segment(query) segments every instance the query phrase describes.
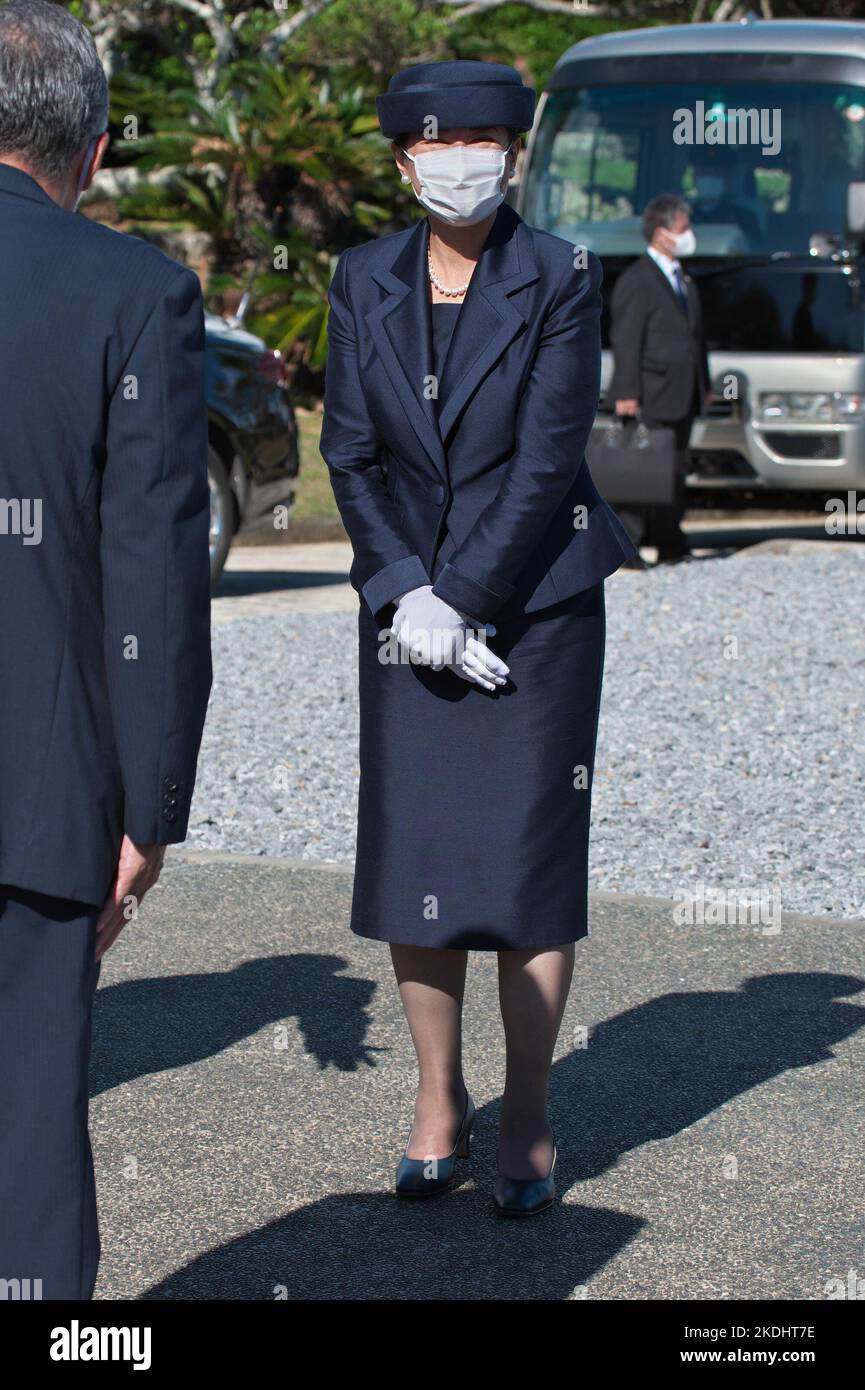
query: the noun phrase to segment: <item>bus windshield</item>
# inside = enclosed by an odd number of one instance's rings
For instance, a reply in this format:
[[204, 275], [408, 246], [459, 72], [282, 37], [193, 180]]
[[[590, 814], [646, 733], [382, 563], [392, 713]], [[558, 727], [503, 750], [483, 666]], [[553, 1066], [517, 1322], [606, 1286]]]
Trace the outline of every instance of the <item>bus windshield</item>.
[[[655, 195], [673, 192], [690, 202], [699, 255], [731, 257], [777, 253], [807, 254], [812, 234], [844, 235], [847, 182], [865, 178], [865, 88], [817, 84], [713, 83], [597, 86], [549, 93], [535, 139], [521, 204], [526, 221], [604, 255], [634, 255], [645, 249], [640, 230], [642, 208]], [[677, 111], [724, 113], [749, 110], [780, 113], [773, 118], [780, 134], [776, 153], [759, 143], [733, 144], [733, 127], [726, 141], [677, 143], [673, 131], [688, 132]], [[695, 130], [705, 136], [708, 126], [695, 119]], [[713, 133], [724, 129], [725, 113]]]

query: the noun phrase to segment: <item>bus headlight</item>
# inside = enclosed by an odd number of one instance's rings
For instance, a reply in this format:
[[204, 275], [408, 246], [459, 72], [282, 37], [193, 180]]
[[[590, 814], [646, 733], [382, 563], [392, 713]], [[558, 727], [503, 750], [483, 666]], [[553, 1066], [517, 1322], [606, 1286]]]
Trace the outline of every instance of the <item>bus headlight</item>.
[[782, 392], [778, 393], [761, 393], [759, 400], [759, 416], [761, 420], [774, 423], [788, 421], [823, 423], [855, 423], [865, 418], [865, 395], [858, 393], [836, 392], [831, 393]]
[[865, 418], [865, 395], [857, 393], [833, 393], [833, 419], [839, 422], [852, 421], [857, 421]]

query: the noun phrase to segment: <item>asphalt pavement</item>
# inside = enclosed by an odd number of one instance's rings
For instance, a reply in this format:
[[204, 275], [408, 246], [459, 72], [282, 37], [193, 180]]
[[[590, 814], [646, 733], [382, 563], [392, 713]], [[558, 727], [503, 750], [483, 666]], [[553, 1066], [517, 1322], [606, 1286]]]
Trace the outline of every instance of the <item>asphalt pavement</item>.
[[560, 1205], [531, 1222], [497, 1220], [490, 1202], [503, 1062], [493, 954], [472, 955], [467, 994], [464, 1067], [479, 1113], [475, 1146], [452, 1194], [425, 1203], [400, 1202], [392, 1196], [393, 1173], [409, 1127], [414, 1083], [413, 1057], [384, 945], [356, 938], [347, 929], [352, 874], [346, 867], [173, 852], [160, 883], [105, 961], [96, 1009], [92, 1120], [104, 1246], [97, 1298], [205, 1300], [822, 1299], [865, 1268], [863, 1089], [865, 990], [861, 922], [783, 916], [779, 932], [744, 925], [677, 926], [670, 902], [599, 894], [592, 901], [590, 937], [577, 945], [577, 967], [554, 1070], [552, 1112], [560, 1150]]

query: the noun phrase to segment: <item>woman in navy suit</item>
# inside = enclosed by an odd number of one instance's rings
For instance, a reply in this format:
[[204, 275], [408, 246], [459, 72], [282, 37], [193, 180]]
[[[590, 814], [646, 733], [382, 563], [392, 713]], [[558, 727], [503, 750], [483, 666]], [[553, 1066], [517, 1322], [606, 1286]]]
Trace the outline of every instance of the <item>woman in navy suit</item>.
[[333, 279], [322, 450], [353, 550], [352, 582], [360, 594], [360, 795], [352, 930], [388, 942], [420, 1068], [413, 1124], [396, 1180], [400, 1196], [430, 1196], [450, 1186], [456, 1157], [466, 1156], [474, 1110], [461, 1071], [461, 1018], [468, 950], [496, 950], [507, 1057], [494, 1203], [502, 1215], [529, 1215], [551, 1205], [556, 1144], [546, 1111], [549, 1069], [573, 970], [574, 942], [586, 934], [589, 812], [604, 645], [603, 579], [634, 553], [622, 528], [594, 487], [583, 457], [600, 391], [600, 266], [591, 253], [527, 226], [503, 200], [524, 131], [533, 121], [534, 95], [513, 68], [493, 63], [461, 61], [417, 65], [395, 76], [377, 103], [382, 132], [392, 140], [397, 167], [429, 214], [410, 229], [350, 250], [341, 257]]

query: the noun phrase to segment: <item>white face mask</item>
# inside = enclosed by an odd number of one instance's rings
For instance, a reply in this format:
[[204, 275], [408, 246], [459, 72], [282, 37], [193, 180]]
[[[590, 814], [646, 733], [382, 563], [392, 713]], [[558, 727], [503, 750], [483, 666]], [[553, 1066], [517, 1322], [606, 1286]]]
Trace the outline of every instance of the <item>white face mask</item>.
[[676, 234], [671, 234], [675, 247], [675, 253], [677, 257], [686, 257], [694, 254], [697, 244], [695, 235], [692, 229], [688, 228], [686, 231]]
[[505, 171], [508, 150], [455, 146], [415, 156], [403, 151], [414, 164], [422, 189], [416, 193], [418, 200], [432, 214], [450, 225], [466, 226], [478, 223], [491, 214], [504, 200], [504, 192], [501, 186]]

